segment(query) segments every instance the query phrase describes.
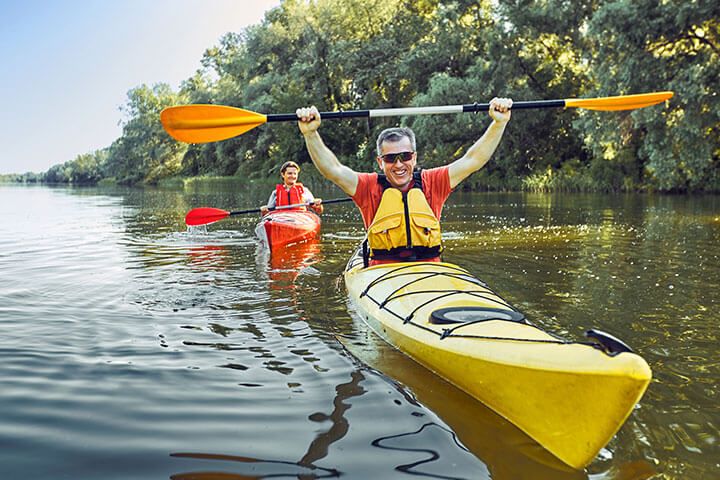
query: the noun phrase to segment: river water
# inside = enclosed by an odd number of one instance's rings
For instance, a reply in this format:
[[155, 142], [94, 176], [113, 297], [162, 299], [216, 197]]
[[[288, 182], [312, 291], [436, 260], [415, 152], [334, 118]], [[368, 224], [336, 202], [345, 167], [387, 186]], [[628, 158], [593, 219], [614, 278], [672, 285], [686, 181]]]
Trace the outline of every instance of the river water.
[[[460, 264], [484, 280], [535, 323], [570, 339], [582, 339], [586, 328], [599, 328], [620, 337], [649, 362], [655, 379], [623, 428], [585, 471], [571, 471], [503, 419], [377, 339], [350, 311], [341, 274], [347, 259], [363, 235], [359, 214], [352, 204], [327, 205], [321, 240], [271, 257], [258, 246], [253, 234], [255, 215], [236, 216], [212, 225], [205, 231], [187, 231], [182, 218], [193, 207], [210, 206], [231, 210], [255, 207], [267, 198], [268, 190], [219, 181], [176, 190], [138, 189], [75, 189], [0, 185], [0, 479], [123, 479], [310, 478], [619, 479], [699, 479], [720, 477], [720, 424], [718, 332], [720, 317], [720, 197], [453, 193], [443, 213], [445, 260]], [[337, 190], [317, 191], [325, 198], [339, 197]]]

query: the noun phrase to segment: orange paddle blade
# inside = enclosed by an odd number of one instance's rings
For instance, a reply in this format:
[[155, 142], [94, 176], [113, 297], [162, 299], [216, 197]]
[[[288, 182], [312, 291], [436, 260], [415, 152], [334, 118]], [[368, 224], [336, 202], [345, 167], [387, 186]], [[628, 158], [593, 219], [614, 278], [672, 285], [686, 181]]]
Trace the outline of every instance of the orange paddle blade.
[[646, 107], [658, 104], [671, 98], [675, 94], [671, 91], [665, 91], [663, 92], [657, 92], [642, 94], [627, 95], [608, 97], [581, 99], [565, 99], [566, 107], [574, 107], [592, 110], [607, 111], [629, 110]]
[[196, 104], [192, 105], [174, 106], [166, 108], [161, 112], [160, 116], [163, 127], [173, 138], [186, 143], [205, 143], [223, 140], [240, 135], [266, 122], [268, 118], [264, 115], [230, 106]]
[[185, 221], [186, 225], [191, 226], [206, 225], [223, 219], [229, 216], [230, 212], [216, 208], [204, 207], [191, 210], [186, 216]]

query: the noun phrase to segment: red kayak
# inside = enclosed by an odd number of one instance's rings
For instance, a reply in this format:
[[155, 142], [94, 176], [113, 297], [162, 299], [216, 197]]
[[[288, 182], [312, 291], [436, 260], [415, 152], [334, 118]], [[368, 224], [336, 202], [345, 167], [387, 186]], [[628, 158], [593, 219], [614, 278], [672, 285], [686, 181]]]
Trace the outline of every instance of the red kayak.
[[309, 211], [286, 211], [276, 210], [270, 212], [261, 219], [255, 230], [256, 234], [261, 241], [272, 249], [283, 247], [302, 242], [315, 238], [319, 235], [321, 223], [320, 217], [314, 213]]

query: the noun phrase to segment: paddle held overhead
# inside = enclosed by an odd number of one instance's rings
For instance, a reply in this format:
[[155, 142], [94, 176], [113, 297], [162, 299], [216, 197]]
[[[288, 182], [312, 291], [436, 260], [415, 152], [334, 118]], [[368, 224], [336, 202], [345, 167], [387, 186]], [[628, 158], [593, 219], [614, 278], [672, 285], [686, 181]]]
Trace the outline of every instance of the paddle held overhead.
[[[168, 107], [161, 112], [161, 121], [166, 131], [177, 140], [188, 143], [205, 143], [219, 141], [238, 136], [264, 123], [277, 122], [297, 121], [297, 114], [262, 114], [234, 107], [218, 105], [202, 105], [196, 104]], [[513, 102], [512, 110], [547, 108], [581, 108], [591, 110], [607, 111], [630, 110], [656, 105], [671, 98], [674, 92], [667, 91], [641, 94], [582, 99], [546, 100]], [[364, 118], [374, 118], [396, 116], [443, 114], [488, 111], [490, 103], [474, 104], [438, 106], [321, 112], [322, 119]]]

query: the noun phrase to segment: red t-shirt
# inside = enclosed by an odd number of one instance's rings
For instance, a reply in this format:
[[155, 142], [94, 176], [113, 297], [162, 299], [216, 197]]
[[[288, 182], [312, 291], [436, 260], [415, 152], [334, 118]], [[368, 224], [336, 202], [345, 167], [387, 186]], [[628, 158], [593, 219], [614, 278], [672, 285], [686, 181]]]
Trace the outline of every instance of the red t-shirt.
[[[434, 214], [439, 219], [445, 202], [451, 192], [448, 166], [427, 169], [422, 170], [421, 174], [423, 191]], [[358, 173], [358, 183], [355, 194], [352, 198], [361, 211], [366, 230], [372, 222], [379, 206], [383, 190], [377, 179], [378, 173]]]

